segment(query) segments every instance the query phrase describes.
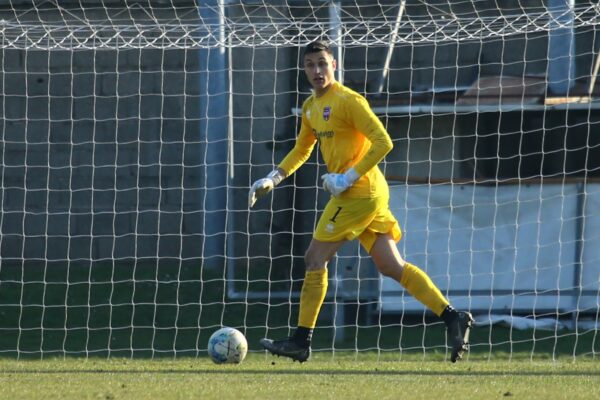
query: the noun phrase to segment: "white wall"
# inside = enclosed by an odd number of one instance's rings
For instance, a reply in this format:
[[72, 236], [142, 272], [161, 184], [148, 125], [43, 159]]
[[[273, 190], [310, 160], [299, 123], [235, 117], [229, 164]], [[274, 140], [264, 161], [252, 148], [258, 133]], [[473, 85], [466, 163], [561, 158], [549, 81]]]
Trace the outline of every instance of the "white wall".
[[[391, 208], [404, 229], [404, 237], [399, 246], [406, 259], [425, 270], [457, 308], [498, 312], [505, 310], [522, 311], [571, 311], [575, 309], [597, 308], [600, 292], [600, 250], [596, 244], [600, 235], [600, 184], [588, 184], [586, 190], [584, 235], [583, 239], [582, 288], [586, 291], [577, 304], [578, 240], [582, 219], [578, 218], [578, 192], [580, 183], [561, 185], [545, 184], [489, 186], [457, 185], [398, 185], [391, 188]], [[410, 311], [423, 311], [423, 306], [411, 297], [393, 280], [385, 278], [381, 281], [380, 305], [383, 312]]]

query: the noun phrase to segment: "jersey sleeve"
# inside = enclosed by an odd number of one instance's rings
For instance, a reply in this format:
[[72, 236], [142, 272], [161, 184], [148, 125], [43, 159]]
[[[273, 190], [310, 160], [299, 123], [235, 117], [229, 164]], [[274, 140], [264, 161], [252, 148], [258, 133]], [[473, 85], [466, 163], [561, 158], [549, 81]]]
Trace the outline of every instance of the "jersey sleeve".
[[378, 117], [372, 111], [366, 99], [361, 96], [355, 96], [349, 102], [349, 115], [355, 128], [366, 136], [371, 143], [371, 146], [365, 155], [354, 165], [354, 169], [361, 175], [363, 175], [378, 164], [392, 148], [393, 144], [387, 131]]
[[306, 102], [302, 109], [301, 128], [294, 147], [281, 162], [277, 167], [285, 171], [286, 178], [292, 174], [309, 158], [316, 143], [316, 138], [313, 132], [305, 112], [306, 108]]

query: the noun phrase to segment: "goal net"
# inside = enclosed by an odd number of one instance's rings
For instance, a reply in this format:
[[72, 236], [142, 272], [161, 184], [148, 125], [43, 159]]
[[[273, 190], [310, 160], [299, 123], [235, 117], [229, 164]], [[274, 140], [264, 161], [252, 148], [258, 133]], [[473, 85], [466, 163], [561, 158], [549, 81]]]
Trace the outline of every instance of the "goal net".
[[[206, 353], [208, 336], [222, 325], [236, 327], [247, 335], [251, 351], [259, 351], [258, 338], [287, 336], [295, 327], [304, 268], [303, 256], [327, 196], [319, 187], [324, 165], [316, 151], [298, 172], [248, 211], [247, 194], [251, 183], [271, 171], [292, 147], [299, 128], [298, 110], [311, 91], [301, 69], [300, 47], [319, 37], [331, 41], [338, 61], [337, 79], [366, 97], [389, 131], [395, 147], [381, 165], [391, 187], [391, 206], [405, 233], [398, 246], [405, 258], [423, 268], [457, 308], [471, 310], [478, 322], [471, 339], [471, 355], [520, 357], [597, 356], [600, 298], [600, 154], [598, 89], [600, 9], [594, 0], [491, 0], [197, 1], [12, 1], [0, 7], [0, 131], [0, 354], [20, 357], [53, 355], [116, 356], [194, 356]], [[377, 351], [398, 358], [407, 353], [447, 357], [443, 324], [392, 280], [378, 276], [367, 254], [354, 242], [346, 244], [329, 265], [329, 288], [314, 337], [314, 351]]]

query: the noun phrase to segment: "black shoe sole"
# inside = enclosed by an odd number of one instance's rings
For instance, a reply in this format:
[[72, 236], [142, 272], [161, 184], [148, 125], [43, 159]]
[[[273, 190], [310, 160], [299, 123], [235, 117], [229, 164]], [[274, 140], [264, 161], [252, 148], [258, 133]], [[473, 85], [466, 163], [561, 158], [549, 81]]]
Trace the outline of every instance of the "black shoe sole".
[[268, 351], [273, 355], [286, 357], [292, 359], [295, 363], [297, 360], [300, 364], [308, 360], [310, 356], [310, 351], [308, 355], [304, 356], [300, 356], [289, 354], [285, 354], [271, 347], [271, 343], [267, 342], [263, 339], [261, 339], [260, 342], [261, 346]]
[[469, 340], [470, 332], [472, 325], [475, 321], [471, 314], [467, 312], [463, 313], [467, 316], [467, 321], [464, 328], [463, 341], [461, 348], [455, 349], [457, 348], [452, 348], [451, 358], [451, 362], [454, 363], [458, 360], [462, 359], [464, 352], [469, 350]]

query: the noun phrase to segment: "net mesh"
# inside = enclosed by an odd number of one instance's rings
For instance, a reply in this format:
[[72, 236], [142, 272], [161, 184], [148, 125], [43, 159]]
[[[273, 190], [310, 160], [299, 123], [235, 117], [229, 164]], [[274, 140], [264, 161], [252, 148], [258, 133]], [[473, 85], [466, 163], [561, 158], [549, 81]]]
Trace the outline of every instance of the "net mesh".
[[[107, 1], [14, 1], [0, 9], [1, 208], [0, 221], [0, 353], [20, 357], [53, 354], [151, 356], [204, 354], [210, 333], [224, 325], [240, 328], [248, 337], [251, 351], [258, 351], [257, 338], [289, 334], [294, 329], [304, 269], [303, 255], [327, 196], [319, 189], [324, 166], [317, 154], [251, 211], [246, 208], [250, 183], [271, 171], [293, 145], [299, 126], [298, 111], [311, 90], [303, 75], [298, 48], [320, 36], [335, 43], [340, 80], [366, 97], [393, 137], [394, 149], [381, 165], [391, 185], [391, 207], [406, 234], [398, 246], [406, 259], [422, 267], [457, 307], [474, 311], [479, 324], [472, 337], [472, 354], [522, 356], [597, 355], [600, 294], [597, 241], [600, 236], [599, 140], [593, 134], [599, 121], [596, 84], [600, 10], [597, 2], [509, 1], [204, 1]], [[379, 277], [367, 254], [351, 242], [331, 261], [329, 290], [314, 338], [316, 351], [340, 350], [447, 354], [443, 325], [393, 281]]]

